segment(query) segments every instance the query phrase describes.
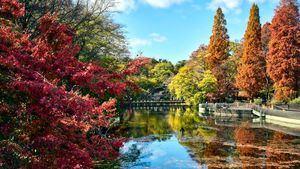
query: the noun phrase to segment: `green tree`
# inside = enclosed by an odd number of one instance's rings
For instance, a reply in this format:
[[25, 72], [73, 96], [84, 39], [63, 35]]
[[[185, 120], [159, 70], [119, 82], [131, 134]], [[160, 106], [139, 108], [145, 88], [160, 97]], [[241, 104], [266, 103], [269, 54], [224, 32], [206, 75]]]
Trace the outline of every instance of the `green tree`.
[[[210, 70], [204, 72], [203, 78], [198, 85], [198, 86], [201, 91], [203, 96], [206, 96], [207, 94], [215, 92], [217, 89], [217, 80], [211, 72]], [[204, 97], [203, 99], [205, 99]]]
[[127, 43], [121, 25], [114, 22], [111, 16], [112, 10], [115, 1], [107, 0], [66, 0], [21, 0], [19, 1], [25, 4], [26, 12], [25, 16], [18, 19], [18, 24], [22, 29], [27, 31], [31, 35], [31, 39], [39, 35], [39, 28], [38, 20], [47, 13], [57, 16], [61, 23], [65, 23], [72, 27], [75, 31], [77, 36], [73, 41], [80, 46], [80, 52], [76, 57], [80, 58], [83, 61], [97, 60], [102, 57], [114, 57], [119, 58], [128, 56], [129, 54]]
[[177, 74], [180, 68], [181, 68], [188, 62], [185, 60], [181, 60], [183, 61], [179, 61], [175, 64], [174, 69], [174, 73]]
[[191, 59], [185, 66], [180, 69], [178, 73], [172, 78], [171, 82], [168, 87], [170, 91], [176, 98], [185, 100], [185, 102], [191, 105], [196, 105], [201, 102], [205, 102], [208, 93], [215, 92], [217, 87], [217, 80], [211, 72], [211, 71], [207, 70], [207, 66], [205, 60], [207, 53], [205, 46], [200, 46], [198, 50], [192, 53]]
[[153, 69], [151, 69], [152, 78], [154, 78], [158, 83], [163, 84], [167, 84], [171, 76], [172, 77], [174, 74], [174, 67], [172, 63], [170, 62], [162, 62], [157, 64], [156, 64]]
[[198, 84], [200, 80], [200, 75], [194, 71], [189, 67], [187, 66], [185, 66], [180, 69], [178, 74], [174, 77], [168, 87], [172, 95], [173, 94], [177, 99], [181, 99], [185, 100], [186, 103], [192, 105], [197, 105], [200, 101], [201, 92], [198, 86]]

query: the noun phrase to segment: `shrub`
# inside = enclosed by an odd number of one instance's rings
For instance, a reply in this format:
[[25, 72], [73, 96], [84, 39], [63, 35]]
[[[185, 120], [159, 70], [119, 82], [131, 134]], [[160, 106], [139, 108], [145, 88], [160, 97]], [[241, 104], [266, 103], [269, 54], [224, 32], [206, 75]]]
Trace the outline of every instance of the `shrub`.
[[255, 99], [254, 100], [254, 104], [258, 105], [262, 104], [262, 99], [261, 98], [257, 98]]
[[296, 98], [288, 103], [292, 104], [295, 104], [300, 105], [300, 97]]

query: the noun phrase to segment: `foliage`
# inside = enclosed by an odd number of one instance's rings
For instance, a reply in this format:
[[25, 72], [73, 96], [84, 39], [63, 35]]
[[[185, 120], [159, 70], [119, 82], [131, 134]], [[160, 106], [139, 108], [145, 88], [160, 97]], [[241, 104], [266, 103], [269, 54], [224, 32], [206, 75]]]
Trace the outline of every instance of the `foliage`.
[[202, 91], [204, 96], [209, 93], [212, 93], [216, 91], [217, 87], [217, 80], [211, 72], [210, 70], [206, 71], [205, 71], [203, 75], [203, 78], [198, 85], [198, 86], [201, 90]]
[[261, 34], [262, 47], [264, 56], [265, 59], [269, 50], [269, 44], [271, 37], [271, 32], [270, 28], [271, 24], [269, 22], [265, 23], [262, 27]]
[[132, 59], [125, 57], [127, 58], [118, 58], [110, 56], [104, 56], [100, 58], [95, 63], [104, 68], [108, 71], [111, 72], [120, 72], [126, 68], [126, 64], [131, 61], [132, 61]]
[[250, 13], [247, 29], [244, 36], [243, 50], [243, 54], [241, 59], [241, 63], [238, 69], [238, 73], [236, 77], [236, 86], [246, 94], [244, 96], [251, 99], [258, 95], [265, 85], [265, 80], [266, 76], [264, 72], [265, 72], [265, 59], [262, 52], [261, 33], [261, 26], [260, 22], [259, 9], [257, 5], [253, 3]]
[[295, 104], [300, 105], [300, 97], [296, 98], [290, 101], [289, 103], [291, 104]]
[[259, 105], [263, 104], [262, 103], [262, 99], [261, 98], [258, 98], [254, 99], [254, 104]]
[[174, 73], [177, 74], [180, 68], [181, 68], [188, 62], [185, 60], [181, 60], [183, 61], [178, 61], [174, 66]]
[[129, 78], [132, 80], [141, 87], [142, 91], [135, 96], [132, 96], [133, 98], [138, 99], [170, 99], [170, 93], [169, 95], [167, 88], [166, 90], [166, 86], [170, 81], [170, 80], [174, 75], [174, 67], [172, 63], [168, 61], [164, 60], [158, 60], [152, 59], [151, 63], [149, 63], [144, 67], [142, 69], [136, 76]]
[[270, 103], [273, 105], [280, 105], [284, 104], [284, 102], [279, 100], [277, 100], [273, 98]]
[[168, 87], [172, 95], [173, 94], [178, 99], [182, 99], [186, 101], [188, 104], [197, 105], [200, 101], [200, 94], [201, 96], [200, 90], [198, 86], [198, 82], [200, 81], [200, 75], [196, 72], [190, 69], [189, 67], [185, 66], [184, 67], [180, 69], [178, 74], [174, 77]]
[[20, 25], [22, 29], [27, 31], [30, 35], [32, 39], [39, 35], [38, 22], [36, 22], [46, 14], [57, 15], [59, 19], [59, 21], [68, 25], [76, 32], [77, 36], [73, 38], [73, 41], [80, 46], [80, 51], [75, 55], [83, 61], [97, 60], [105, 56], [118, 58], [127, 56], [128, 54], [127, 43], [123, 34], [122, 27], [111, 19], [111, 12], [114, 5], [114, 1], [108, 0], [95, 0], [91, 1], [79, 0], [28, 0], [19, 0], [25, 4], [26, 14], [18, 20], [18, 25]]
[[39, 19], [39, 34], [34, 38], [15, 23], [17, 18], [24, 15], [24, 5], [14, 0], [0, 0], [0, 17], [3, 22], [0, 27], [0, 67], [1, 77], [0, 84], [1, 88], [0, 101], [0, 124], [1, 138], [0, 159], [2, 167], [21, 168], [92, 168], [94, 160], [115, 159], [118, 155], [118, 150], [124, 140], [116, 137], [107, 131], [112, 125], [115, 114], [116, 99], [110, 99], [100, 105], [98, 100], [105, 100], [107, 95], [120, 97], [131, 87], [135, 87], [131, 82], [127, 80], [127, 76], [136, 73], [142, 65], [147, 63], [149, 59], [141, 58], [128, 63], [125, 69], [118, 73], [110, 73], [103, 68], [91, 63], [84, 63], [79, 61], [74, 57], [80, 50], [78, 46], [73, 44], [74, 32], [67, 25], [59, 23], [55, 16], [45, 15]]
[[230, 94], [231, 96], [232, 87], [233, 87], [229, 77], [228, 78], [226, 62], [230, 54], [229, 51], [230, 47], [229, 44], [229, 37], [227, 33], [225, 16], [224, 15], [221, 9], [222, 8], [218, 8], [216, 14], [214, 18], [214, 22], [213, 26], [212, 35], [210, 38], [210, 42], [208, 48], [208, 55], [207, 60], [208, 66], [209, 68], [217, 79], [218, 83], [218, 92], [214, 93], [214, 96], [211, 97], [211, 99], [224, 99], [225, 97], [229, 97]]
[[208, 57], [210, 57], [207, 47], [205, 45], [201, 45], [197, 50], [192, 53], [190, 58], [187, 62], [172, 79], [169, 85], [169, 89], [172, 94], [179, 99], [183, 99], [190, 104], [195, 105], [199, 104], [201, 102], [210, 101], [214, 101], [220, 88], [218, 85], [226, 86], [225, 88], [229, 89], [230, 93], [233, 94], [234, 87], [233, 89], [230, 85], [234, 82], [237, 71], [237, 65], [239, 64], [242, 48], [241, 43], [237, 42], [230, 42], [230, 46], [229, 51], [230, 55], [228, 59], [224, 60], [223, 63], [222, 68], [226, 69], [226, 79], [221, 80], [223, 83], [218, 82], [218, 80], [211, 70], [209, 68]]
[[[235, 83], [236, 75], [238, 71], [239, 70], [237, 70], [240, 63], [241, 58], [243, 53], [243, 46], [242, 42], [241, 42], [235, 41], [237, 42], [230, 42], [230, 55], [228, 59], [226, 60], [225, 65], [225, 66], [227, 70], [227, 74], [228, 80], [226, 81], [230, 82], [229, 85]], [[231, 88], [231, 90], [234, 90], [234, 88]], [[229, 92], [234, 92], [232, 91], [231, 91]]]
[[211, 72], [207, 68], [205, 60], [206, 54], [207, 56], [206, 47], [200, 46], [198, 50], [193, 53], [190, 61], [183, 67], [179, 71], [177, 75], [175, 75], [168, 87], [171, 93], [179, 99], [185, 100], [188, 104], [192, 105], [196, 105], [201, 102], [205, 102], [207, 97], [207, 93], [215, 92], [217, 87], [217, 81]]
[[169, 78], [173, 76], [174, 68], [172, 63], [168, 62], [163, 62], [156, 64], [152, 70], [151, 68], [151, 73], [153, 78], [159, 83], [163, 84], [164, 83], [166, 84], [168, 82]]
[[274, 82], [275, 94], [275, 99], [287, 102], [291, 99], [297, 97], [297, 90], [299, 90], [300, 64], [300, 40], [299, 42], [300, 36], [299, 29], [300, 25], [299, 18], [299, 11], [296, 0], [282, 0], [279, 7], [276, 10], [275, 15], [272, 21], [270, 28], [271, 32], [271, 38], [269, 46], [269, 52], [267, 58], [267, 72], [270, 77]]
[[212, 70], [216, 68], [223, 63], [223, 61], [227, 59], [229, 55], [229, 36], [227, 35], [226, 22], [225, 17], [223, 13], [221, 8], [217, 8], [216, 14], [214, 18], [214, 23], [212, 32], [212, 36], [210, 38], [210, 42], [208, 47], [208, 51], [209, 55], [207, 61], [210, 69]]

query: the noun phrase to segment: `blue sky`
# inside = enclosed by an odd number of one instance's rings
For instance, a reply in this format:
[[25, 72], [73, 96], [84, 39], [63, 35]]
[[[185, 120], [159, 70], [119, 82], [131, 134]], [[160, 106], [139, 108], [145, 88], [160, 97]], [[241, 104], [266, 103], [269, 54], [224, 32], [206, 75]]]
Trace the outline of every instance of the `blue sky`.
[[165, 59], [169, 60], [175, 63], [180, 60], [184, 60], [188, 59], [191, 53], [201, 44], [207, 44], [211, 35], [214, 14], [217, 7], [222, 7], [227, 21], [228, 32], [231, 40], [240, 40], [243, 36], [247, 23], [250, 8], [252, 3], [256, 2], [260, 8], [261, 24], [271, 20], [274, 14], [274, 10], [278, 4], [278, 0], [116, 0], [118, 3], [115, 9], [122, 12], [114, 16], [116, 21], [124, 26], [124, 30], [130, 45], [130, 50], [133, 56], [140, 52], [149, 57]]

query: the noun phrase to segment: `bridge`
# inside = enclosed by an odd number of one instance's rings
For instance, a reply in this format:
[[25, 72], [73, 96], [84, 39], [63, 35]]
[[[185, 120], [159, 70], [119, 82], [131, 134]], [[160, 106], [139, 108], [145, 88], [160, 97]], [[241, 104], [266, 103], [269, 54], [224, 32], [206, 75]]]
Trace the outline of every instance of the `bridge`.
[[159, 100], [155, 101], [157, 100], [142, 100], [138, 101], [129, 101], [125, 102], [125, 105], [131, 107], [159, 107], [176, 106], [186, 106], [186, 103], [184, 101], [180, 100], [171, 100], [167, 101]]

